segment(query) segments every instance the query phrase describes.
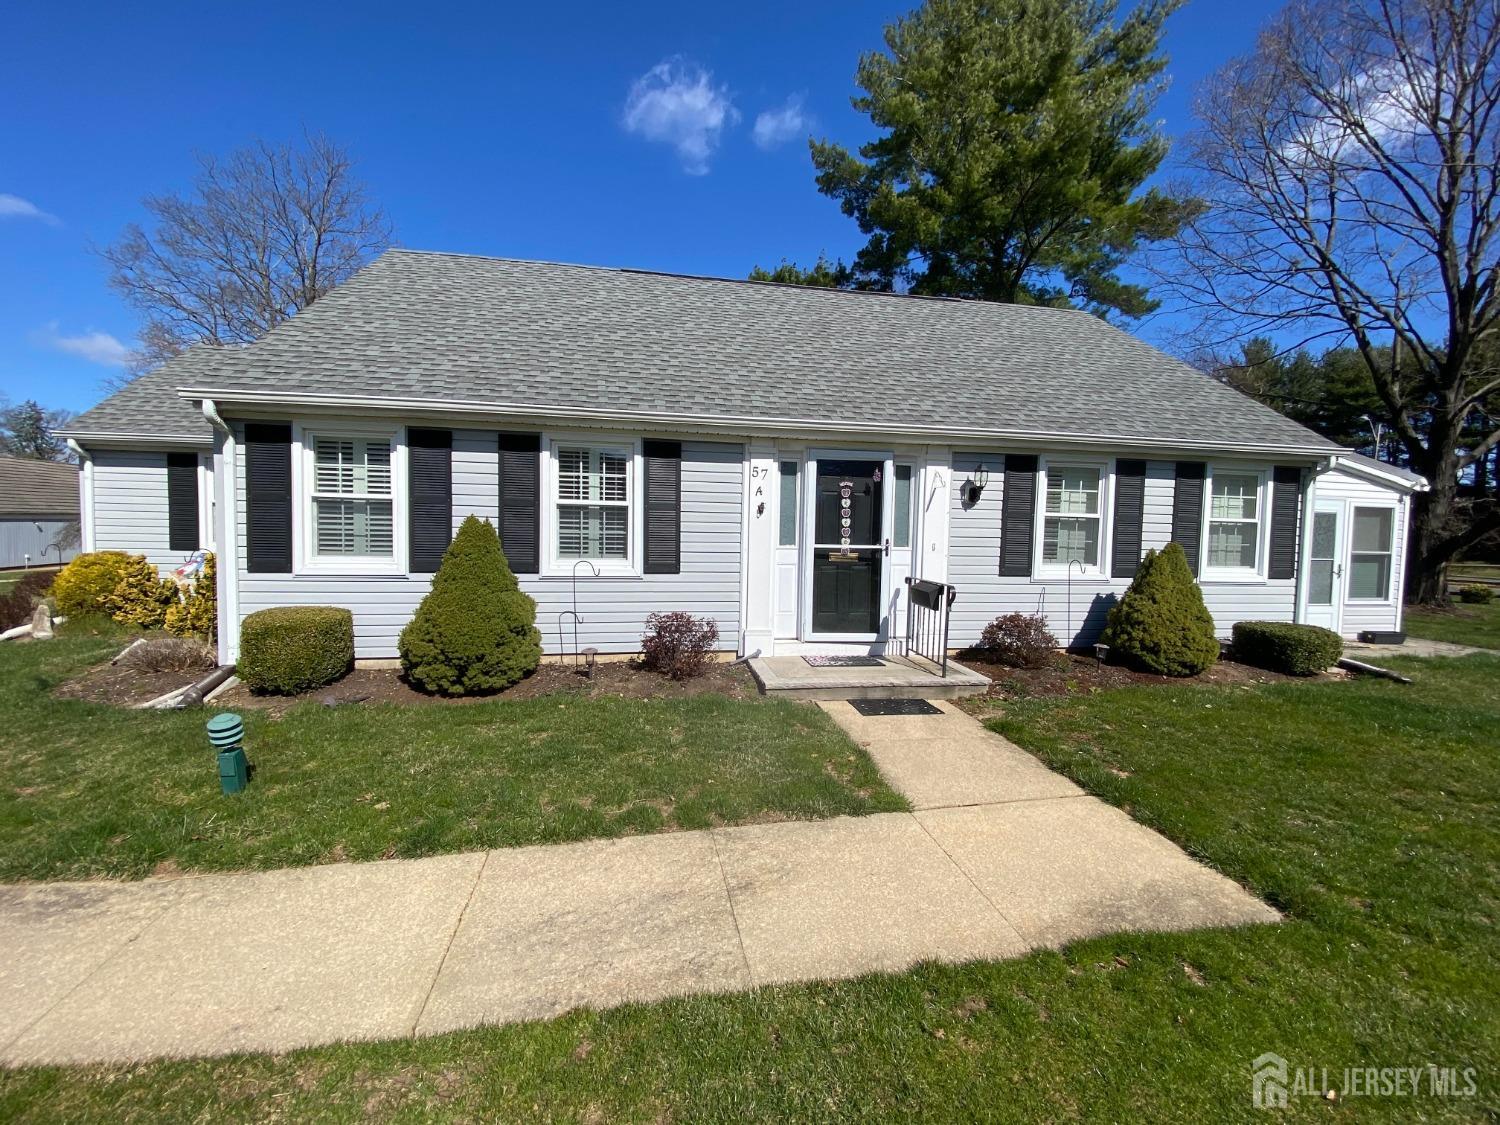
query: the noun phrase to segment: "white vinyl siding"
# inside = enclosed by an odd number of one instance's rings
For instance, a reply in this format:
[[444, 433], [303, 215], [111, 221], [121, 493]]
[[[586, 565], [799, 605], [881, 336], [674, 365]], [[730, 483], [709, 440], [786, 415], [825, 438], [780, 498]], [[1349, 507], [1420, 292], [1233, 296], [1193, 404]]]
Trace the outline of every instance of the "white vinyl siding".
[[143, 555], [160, 568], [175, 568], [185, 561], [185, 553], [172, 551], [169, 544], [167, 465], [166, 453], [157, 451], [128, 451], [101, 449], [93, 452], [94, 528], [94, 549], [120, 551]]
[[[578, 643], [606, 653], [638, 652], [646, 615], [654, 611], [680, 609], [718, 621], [721, 649], [734, 650], [740, 630], [741, 562], [743, 494], [743, 447], [736, 443], [684, 441], [682, 471], [682, 569], [680, 574], [591, 578], [581, 573], [576, 585], [577, 610], [582, 617]], [[347, 606], [355, 615], [356, 655], [361, 659], [396, 657], [396, 640], [430, 587], [430, 574], [248, 574], [240, 560], [240, 615], [277, 605], [316, 604]], [[494, 523], [498, 518], [498, 445], [495, 431], [453, 430], [453, 521], [455, 530], [470, 513]], [[537, 621], [546, 654], [563, 652], [558, 616], [574, 606], [574, 584], [569, 577], [519, 575], [520, 588], [537, 601]], [[236, 459], [238, 542], [245, 544], [243, 457]], [[574, 636], [570, 624], [566, 627], [566, 651], [571, 651]]]
[[[998, 577], [998, 560], [1004, 499], [1003, 474], [993, 472], [981, 497], [971, 509], [962, 506], [961, 485], [983, 463], [993, 468], [1002, 452], [954, 453], [949, 513], [950, 529], [948, 579], [959, 591], [953, 610], [950, 647], [957, 649], [976, 642], [985, 624], [1004, 613], [1042, 614], [1059, 640], [1074, 645], [1092, 644], [1102, 630], [1109, 610], [1128, 586], [1129, 579], [1100, 576], [1081, 579], [1075, 566], [1071, 578], [1061, 571], [1026, 577]], [[1294, 620], [1297, 584], [1291, 579], [1249, 583], [1204, 579], [1199, 585], [1220, 637], [1226, 636], [1238, 620]], [[1141, 548], [1160, 550], [1170, 539], [1175, 469], [1172, 461], [1149, 460], [1147, 465]], [[1108, 537], [1108, 497], [1104, 498], [1104, 538]], [[1108, 571], [1106, 541], [1100, 556]]]

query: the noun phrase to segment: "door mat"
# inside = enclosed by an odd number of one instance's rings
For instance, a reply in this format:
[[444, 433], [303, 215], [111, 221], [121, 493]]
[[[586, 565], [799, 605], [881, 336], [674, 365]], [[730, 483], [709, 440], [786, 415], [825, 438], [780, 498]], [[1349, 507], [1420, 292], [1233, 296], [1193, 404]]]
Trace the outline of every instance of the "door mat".
[[866, 716], [915, 716], [944, 714], [941, 710], [926, 700], [920, 699], [858, 699], [848, 701], [859, 714]]
[[815, 667], [883, 667], [883, 661], [876, 657], [868, 656], [815, 655], [802, 657], [808, 665]]

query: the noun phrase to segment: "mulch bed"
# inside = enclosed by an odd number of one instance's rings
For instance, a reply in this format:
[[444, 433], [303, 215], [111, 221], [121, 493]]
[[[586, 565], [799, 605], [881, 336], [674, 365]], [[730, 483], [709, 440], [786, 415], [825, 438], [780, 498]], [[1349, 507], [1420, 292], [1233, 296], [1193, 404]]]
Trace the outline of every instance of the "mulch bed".
[[57, 697], [127, 707], [147, 702], [174, 690], [195, 683], [205, 675], [204, 671], [151, 671], [126, 663], [115, 665], [107, 663], [89, 670], [82, 675], [57, 687], [54, 693]]
[[524, 700], [568, 691], [587, 697], [614, 697], [634, 699], [673, 698], [709, 693], [736, 699], [756, 699], [759, 692], [747, 668], [726, 663], [713, 663], [703, 675], [681, 683], [641, 668], [633, 661], [599, 662], [591, 680], [568, 666], [544, 663], [532, 675], [507, 690], [492, 695], [454, 698], [426, 694], [413, 687], [398, 669], [356, 669], [336, 683], [296, 696], [257, 695], [241, 684], [213, 699], [212, 706], [219, 709], [256, 708], [279, 716], [296, 704], [310, 701], [330, 705], [390, 703], [405, 705], [437, 705], [458, 706], [491, 700]]
[[[991, 710], [997, 703], [1012, 699], [1032, 697], [1065, 697], [1141, 685], [1180, 686], [1187, 684], [1246, 685], [1285, 682], [1301, 679], [1227, 660], [1221, 660], [1198, 677], [1176, 678], [1138, 672], [1119, 665], [1101, 664], [1091, 655], [1068, 653], [1051, 666], [1038, 669], [1018, 669], [961, 656], [962, 664], [993, 680], [989, 692], [958, 702], [975, 711]], [[1327, 673], [1313, 680], [1344, 678], [1338, 674]]]

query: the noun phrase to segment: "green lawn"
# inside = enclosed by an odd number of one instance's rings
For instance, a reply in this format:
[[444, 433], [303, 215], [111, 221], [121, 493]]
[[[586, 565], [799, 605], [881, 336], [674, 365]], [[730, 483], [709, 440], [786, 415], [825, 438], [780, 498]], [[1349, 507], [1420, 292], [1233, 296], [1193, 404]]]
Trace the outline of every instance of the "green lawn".
[[52, 698], [48, 687], [119, 649], [119, 636], [66, 635], [45, 644], [6, 644], [0, 652], [0, 881], [144, 876], [156, 870], [271, 868], [341, 860], [368, 860], [779, 818], [813, 818], [905, 808], [866, 756], [820, 710], [791, 702], [735, 701], [713, 695], [647, 701], [565, 695], [464, 705], [296, 707], [279, 720], [247, 710], [247, 750], [258, 771], [244, 795], [220, 796], [215, 760], [204, 735], [205, 712], [136, 712]]
[[1440, 609], [1406, 608], [1404, 619], [1404, 630], [1412, 636], [1447, 642], [1500, 650], [1500, 599], [1485, 605], [1468, 605], [1455, 600], [1450, 608]]
[[1250, 1108], [1250, 1060], [1268, 1050], [1342, 1080], [1343, 1067], [1476, 1067], [1479, 1095], [1465, 1099], [1294, 1099], [1287, 1115], [1305, 1120], [1494, 1120], [1500, 1112], [1500, 723], [1500, 658], [1474, 657], [1461, 661], [1398, 661], [1417, 681], [1409, 687], [1375, 679], [1252, 687], [1151, 687], [1017, 704], [998, 725], [1014, 739], [1282, 907], [1289, 919], [1279, 926], [1181, 934], [1112, 936], [1011, 962], [934, 967], [828, 985], [782, 986], [737, 996], [702, 997], [410, 1042], [344, 1046], [265, 1056], [67, 1070], [40, 1069], [0, 1075], [0, 1120], [196, 1119], [747, 1120], [1257, 1121], [1281, 1119]]

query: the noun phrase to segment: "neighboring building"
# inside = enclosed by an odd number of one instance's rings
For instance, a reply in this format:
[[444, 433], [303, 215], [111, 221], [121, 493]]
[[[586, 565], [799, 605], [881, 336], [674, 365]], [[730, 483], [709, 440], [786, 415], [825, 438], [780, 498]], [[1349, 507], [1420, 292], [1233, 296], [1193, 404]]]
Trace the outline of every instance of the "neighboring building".
[[472, 512], [495, 523], [523, 588], [535, 598], [547, 650], [559, 651], [563, 613], [578, 606], [580, 642], [606, 652], [636, 651], [647, 613], [678, 608], [717, 619], [725, 648], [753, 654], [900, 650], [909, 575], [955, 585], [952, 647], [970, 644], [998, 613], [1041, 611], [1068, 644], [1091, 641], [1146, 549], [1182, 542], [1222, 634], [1238, 619], [1316, 620], [1344, 631], [1398, 628], [1409, 498], [1421, 479], [1354, 455], [1089, 314], [1070, 310], [829, 290], [444, 254], [391, 251], [322, 300], [248, 348], [195, 348], [76, 419], [66, 432], [83, 454], [86, 548], [139, 550], [166, 567], [202, 545], [220, 553], [221, 658], [235, 659], [240, 619], [261, 607], [299, 603], [343, 604], [354, 612], [359, 657], [391, 657], [457, 523]]
[[79, 471], [76, 465], [0, 455], [0, 569], [54, 565], [71, 560], [78, 553], [80, 508]]

